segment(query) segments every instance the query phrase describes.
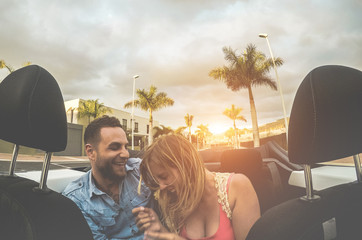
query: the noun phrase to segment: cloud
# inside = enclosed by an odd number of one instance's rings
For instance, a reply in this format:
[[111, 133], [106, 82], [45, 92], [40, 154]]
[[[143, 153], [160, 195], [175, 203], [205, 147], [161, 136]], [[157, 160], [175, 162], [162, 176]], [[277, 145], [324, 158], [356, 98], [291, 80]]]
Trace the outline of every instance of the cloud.
[[[184, 124], [184, 116], [188, 113], [195, 115], [194, 126], [201, 124], [218, 124], [231, 125], [230, 120], [221, 113], [233, 104], [244, 109], [242, 113], [249, 121], [239, 125], [251, 127], [250, 110], [247, 89], [233, 92], [221, 82], [207, 76], [211, 69], [226, 64], [222, 50], [225, 45], [240, 52], [244, 50], [249, 43], [255, 44], [259, 50], [270, 56], [268, 46], [265, 40], [258, 37], [259, 32], [267, 32], [274, 56], [283, 58], [285, 63], [277, 70], [284, 95], [287, 112], [290, 112], [295, 93], [301, 81], [315, 67], [328, 64], [339, 64], [362, 69], [362, 61], [360, 57], [362, 53], [361, 2], [356, 0], [337, 1], [313, 0], [300, 2], [283, 0], [262, 1], [212, 0], [191, 1], [171, 0], [99, 1], [43, 0], [25, 1], [3, 0], [0, 10], [1, 30], [0, 58], [15, 68], [21, 67], [24, 62], [29, 61], [42, 66], [52, 73], [58, 81], [66, 100], [77, 98], [98, 99], [108, 106], [120, 108], [132, 98], [132, 77], [136, 74], [141, 75], [136, 81], [136, 88], [149, 88], [152, 83], [175, 100], [175, 106], [155, 112], [155, 117], [161, 124], [175, 128]], [[259, 122], [264, 123], [283, 118], [280, 93], [263, 86], [253, 89]], [[6, 69], [0, 69], [0, 80], [7, 75]], [[147, 117], [147, 113], [137, 110], [136, 113]], [[271, 71], [269, 75], [275, 79], [275, 72]]]

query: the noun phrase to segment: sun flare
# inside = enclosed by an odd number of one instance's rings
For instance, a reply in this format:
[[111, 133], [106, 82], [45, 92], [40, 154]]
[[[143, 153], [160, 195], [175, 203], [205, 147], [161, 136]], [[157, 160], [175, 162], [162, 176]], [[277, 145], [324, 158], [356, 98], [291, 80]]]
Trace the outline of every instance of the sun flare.
[[211, 124], [209, 127], [210, 132], [214, 134], [219, 134], [223, 133], [228, 130], [228, 128], [229, 126], [221, 124]]

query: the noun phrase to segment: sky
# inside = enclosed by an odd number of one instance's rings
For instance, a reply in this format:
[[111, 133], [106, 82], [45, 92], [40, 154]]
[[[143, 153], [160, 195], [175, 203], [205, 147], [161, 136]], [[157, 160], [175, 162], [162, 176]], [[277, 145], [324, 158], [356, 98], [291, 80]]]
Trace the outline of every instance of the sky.
[[[174, 105], [154, 112], [154, 118], [161, 124], [175, 129], [185, 125], [184, 116], [188, 113], [194, 116], [193, 131], [201, 124], [207, 125], [212, 133], [219, 133], [232, 127], [232, 121], [221, 113], [233, 104], [243, 109], [241, 113], [248, 122], [237, 121], [237, 128], [251, 128], [250, 107], [246, 88], [233, 93], [224, 83], [209, 76], [209, 72], [213, 69], [227, 64], [222, 51], [222, 47], [230, 47], [238, 53], [242, 53], [250, 43], [267, 56], [271, 57], [266, 40], [258, 37], [259, 33], [267, 33], [273, 56], [283, 58], [284, 64], [277, 71], [285, 102], [286, 113], [289, 116], [297, 88], [308, 72], [319, 66], [332, 64], [348, 66], [362, 70], [362, 1], [358, 0], [241, 0], [53, 0], [0, 0], [0, 58], [15, 69], [20, 68], [27, 60], [46, 69], [57, 79], [65, 100], [80, 98], [85, 99], [98, 99], [107, 106], [128, 111], [122, 107], [125, 103], [132, 100], [133, 82], [133, 75], [141, 76], [136, 80], [136, 89], [147, 89], [154, 84], [160, 92], [164, 92], [175, 101]], [[283, 110], [280, 93], [265, 86], [253, 88], [259, 126], [283, 118]], [[9, 72], [5, 69], [0, 69], [0, 80], [6, 77]], [[135, 110], [136, 115], [148, 117], [148, 113], [140, 110]], [[272, 69], [269, 76], [276, 80], [276, 74]]]

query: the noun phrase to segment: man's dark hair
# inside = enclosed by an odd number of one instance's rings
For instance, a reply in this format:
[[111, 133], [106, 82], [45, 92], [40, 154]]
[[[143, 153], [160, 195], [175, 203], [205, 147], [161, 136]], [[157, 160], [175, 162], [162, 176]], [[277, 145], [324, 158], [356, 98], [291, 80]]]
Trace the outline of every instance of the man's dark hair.
[[97, 145], [100, 141], [100, 130], [105, 127], [118, 127], [122, 128], [122, 126], [119, 120], [115, 117], [111, 117], [107, 115], [105, 115], [101, 117], [94, 120], [86, 127], [84, 135], [84, 143], [87, 144]]

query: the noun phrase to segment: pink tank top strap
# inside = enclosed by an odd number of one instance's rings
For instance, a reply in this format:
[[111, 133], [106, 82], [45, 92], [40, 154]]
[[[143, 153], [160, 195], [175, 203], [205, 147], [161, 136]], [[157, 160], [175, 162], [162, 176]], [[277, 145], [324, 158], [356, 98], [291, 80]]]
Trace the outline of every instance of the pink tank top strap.
[[235, 173], [231, 173], [228, 179], [227, 186], [227, 193], [229, 193], [229, 192], [228, 189], [229, 191], [229, 187], [231, 180], [231, 179], [234, 174]]

